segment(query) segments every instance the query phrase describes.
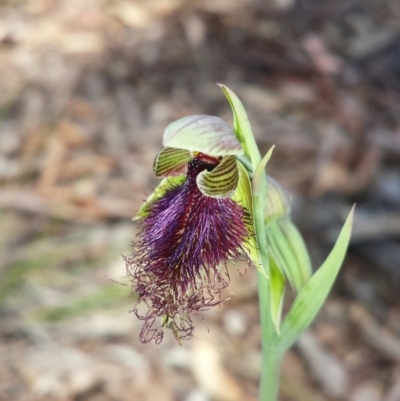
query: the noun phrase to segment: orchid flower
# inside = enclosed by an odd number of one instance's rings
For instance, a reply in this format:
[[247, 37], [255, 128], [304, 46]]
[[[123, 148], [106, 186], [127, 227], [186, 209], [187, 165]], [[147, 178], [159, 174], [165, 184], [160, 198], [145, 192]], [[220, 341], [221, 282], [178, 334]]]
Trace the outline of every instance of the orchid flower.
[[134, 219], [139, 220], [142, 230], [135, 245], [135, 253], [126, 259], [127, 267], [133, 286], [139, 297], [139, 303], [145, 303], [148, 308], [145, 314], [140, 313], [138, 307], [134, 308], [136, 315], [145, 322], [140, 336], [142, 341], [161, 341], [166, 327], [172, 328], [178, 340], [192, 338], [194, 328], [190, 314], [205, 310], [221, 302], [221, 290], [228, 286], [229, 272], [226, 264], [228, 260], [246, 259], [262, 269], [260, 262], [254, 231], [254, 225], [250, 178], [246, 169], [236, 157], [245, 153], [232, 130], [221, 118], [205, 115], [196, 115], [183, 118], [170, 124], [165, 130], [163, 140], [164, 149], [156, 156], [153, 167], [156, 177], [165, 177], [143, 205]]
[[[221, 291], [229, 284], [228, 260], [245, 260], [257, 268], [263, 362], [260, 383], [260, 401], [275, 401], [278, 393], [280, 363], [285, 352], [311, 323], [326, 300], [344, 259], [351, 235], [354, 208], [350, 213], [331, 252], [320, 268], [313, 272], [308, 252], [302, 237], [290, 218], [290, 196], [277, 182], [266, 174], [265, 169], [274, 147], [262, 158], [256, 144], [246, 112], [239, 98], [227, 86], [221, 85], [233, 111], [233, 130], [219, 117], [203, 115], [188, 116], [167, 125], [163, 138], [164, 147], [156, 157], [153, 165], [154, 175], [163, 179], [140, 209], [134, 220], [138, 220], [141, 230], [132, 255], [125, 257], [127, 271], [138, 300], [134, 310], [136, 316], [145, 322], [139, 336], [143, 342], [161, 342], [166, 328], [170, 328], [178, 341], [192, 338], [194, 330], [193, 315], [222, 303]], [[286, 315], [282, 317], [282, 306], [287, 283], [296, 296]]]

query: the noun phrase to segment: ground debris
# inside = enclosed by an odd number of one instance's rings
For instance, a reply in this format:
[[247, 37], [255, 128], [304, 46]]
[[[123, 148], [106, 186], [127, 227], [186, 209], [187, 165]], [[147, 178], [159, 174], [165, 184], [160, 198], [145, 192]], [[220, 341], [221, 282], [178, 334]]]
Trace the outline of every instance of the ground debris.
[[0, 401], [79, 400], [207, 401], [256, 399], [261, 360], [256, 274], [253, 268], [239, 262], [232, 270], [225, 303], [201, 316], [194, 340], [179, 348], [167, 334], [162, 345], [142, 345], [138, 339], [141, 324], [130, 312], [136, 299], [129, 286], [121, 254], [129, 255], [139, 227], [130, 220], [158, 183], [152, 173], [152, 162], [161, 148], [162, 130], [172, 121], [186, 115], [203, 113], [220, 116], [231, 124], [232, 113], [215, 81], [225, 83], [239, 95], [245, 106], [262, 153], [276, 145], [268, 172], [293, 193], [293, 218], [300, 226], [317, 267], [335, 238], [352, 204], [357, 203], [353, 240], [344, 269], [315, 326], [284, 359], [281, 392], [281, 401], [330, 401], [334, 399], [395, 401], [399, 399], [400, 321], [399, 297], [400, 113], [399, 1], [395, 0], [334, 1], [250, 0], [128, 0], [79, 2], [67, 0], [0, 1], [0, 378]]

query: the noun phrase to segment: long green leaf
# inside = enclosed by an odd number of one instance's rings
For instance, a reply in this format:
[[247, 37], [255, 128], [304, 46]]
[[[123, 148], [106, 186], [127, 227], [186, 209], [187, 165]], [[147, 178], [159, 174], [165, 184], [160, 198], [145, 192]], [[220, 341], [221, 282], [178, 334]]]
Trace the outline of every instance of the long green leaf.
[[282, 325], [280, 346], [281, 350], [287, 349], [295, 342], [298, 337], [311, 323], [319, 311], [326, 299], [331, 289], [339, 271], [346, 253], [350, 239], [354, 212], [354, 205], [347, 219], [331, 252], [323, 264], [304, 286], [298, 294], [290, 310], [286, 316]]

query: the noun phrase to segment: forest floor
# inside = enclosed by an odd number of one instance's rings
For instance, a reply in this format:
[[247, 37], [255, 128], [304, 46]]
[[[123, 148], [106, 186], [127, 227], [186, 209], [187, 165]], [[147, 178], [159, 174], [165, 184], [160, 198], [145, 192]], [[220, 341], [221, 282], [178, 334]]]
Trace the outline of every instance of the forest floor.
[[230, 108], [216, 82], [222, 82], [234, 90], [243, 101], [262, 152], [276, 144], [268, 172], [293, 193], [293, 218], [304, 234], [316, 268], [325, 259], [352, 204], [358, 202], [351, 248], [332, 294], [313, 325], [284, 357], [280, 401], [400, 401], [400, 7], [397, 0], [331, 1], [182, 0], [104, 1], [53, 0], [1, 1], [0, 8], [0, 401], [72, 400], [77, 401], [220, 401], [256, 400], [261, 361], [256, 276], [251, 267], [243, 277], [232, 268], [229, 289], [236, 297], [205, 313], [197, 323], [195, 338], [180, 346], [169, 332], [160, 345], [140, 343], [141, 322], [129, 313], [136, 302], [125, 277], [123, 256], [132, 252], [130, 245], [137, 232], [137, 225], [130, 220], [158, 182], [152, 175], [152, 161], [161, 147], [162, 132], [169, 122], [189, 114], [213, 114], [232, 122]]

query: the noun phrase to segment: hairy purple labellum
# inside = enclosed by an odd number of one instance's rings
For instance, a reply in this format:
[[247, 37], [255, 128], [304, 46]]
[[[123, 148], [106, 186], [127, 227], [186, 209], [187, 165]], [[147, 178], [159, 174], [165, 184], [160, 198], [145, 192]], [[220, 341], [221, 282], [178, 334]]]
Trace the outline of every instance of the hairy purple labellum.
[[[150, 213], [140, 223], [142, 230], [139, 236], [139, 241], [134, 244], [135, 253], [125, 259], [134, 290], [140, 298], [134, 310], [139, 319], [145, 320], [140, 337], [143, 342], [154, 341], [158, 343], [162, 340], [165, 327], [170, 327], [178, 340], [192, 338], [194, 328], [190, 314], [205, 310], [220, 303], [220, 291], [227, 286], [229, 279], [226, 263], [228, 259], [239, 259], [243, 252], [242, 244], [249, 234], [245, 224], [249, 216], [246, 210], [229, 198], [219, 199], [206, 196], [199, 191], [196, 182], [197, 175], [204, 170], [213, 170], [217, 165], [196, 156], [188, 164], [186, 181], [180, 186], [172, 187], [162, 198], [152, 202]], [[141, 302], [148, 306], [147, 313], [143, 314], [137, 309]], [[161, 326], [155, 323], [161, 317]]]

